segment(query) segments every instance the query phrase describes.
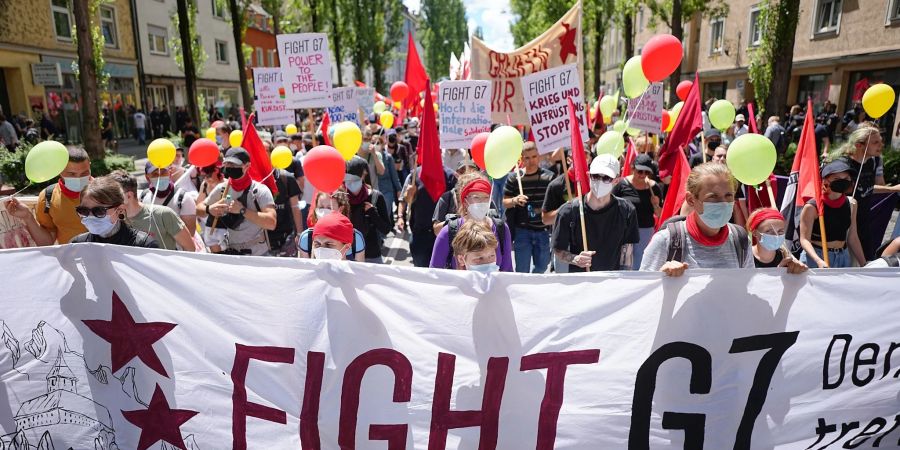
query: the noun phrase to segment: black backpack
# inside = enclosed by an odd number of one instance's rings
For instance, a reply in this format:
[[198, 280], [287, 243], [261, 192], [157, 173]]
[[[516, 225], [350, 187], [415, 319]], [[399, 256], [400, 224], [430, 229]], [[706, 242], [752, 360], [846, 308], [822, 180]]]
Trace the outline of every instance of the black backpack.
[[[446, 225], [448, 228], [448, 239], [449, 249], [447, 259], [443, 268], [447, 269], [452, 268], [451, 264], [454, 255], [452, 243], [461, 225], [459, 216], [454, 216], [448, 215]], [[502, 255], [505, 251], [505, 236], [506, 230], [505, 223], [501, 219], [494, 217], [490, 217], [494, 226], [497, 231], [498, 244]]]
[[[685, 223], [686, 216], [674, 216], [667, 220], [663, 224], [669, 233], [669, 243], [666, 261], [673, 261], [684, 262], [684, 250], [686, 246], [686, 241], [687, 233]], [[746, 257], [748, 249], [750, 243], [746, 229], [731, 224], [727, 224], [730, 228], [729, 239], [734, 247], [737, 255], [739, 264], [742, 265]]]
[[[244, 215], [233, 213], [228, 213], [220, 217], [216, 224], [215, 228], [219, 229], [223, 228], [236, 229], [242, 224], [245, 219]], [[246, 207], [248, 195], [251, 189], [247, 188], [237, 200]], [[257, 212], [262, 211], [256, 199], [257, 186], [253, 184], [252, 189], [254, 196], [254, 202]], [[212, 224], [216, 218], [209, 213], [206, 220], [206, 226], [212, 227]]]

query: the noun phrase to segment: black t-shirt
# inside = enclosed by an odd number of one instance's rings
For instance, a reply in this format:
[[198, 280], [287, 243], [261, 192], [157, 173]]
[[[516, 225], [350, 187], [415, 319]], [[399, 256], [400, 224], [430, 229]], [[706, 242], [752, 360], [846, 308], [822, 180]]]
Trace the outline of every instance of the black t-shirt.
[[457, 213], [456, 194], [453, 190], [450, 190], [441, 195], [436, 204], [431, 222], [442, 222], [446, 220], [447, 215]]
[[125, 246], [148, 248], [159, 248], [157, 242], [145, 232], [137, 230], [128, 226], [123, 223], [115, 234], [109, 237], [104, 237], [87, 232], [77, 235], [69, 243], [102, 243]]
[[660, 199], [662, 194], [658, 184], [654, 184], [651, 188], [645, 189], [638, 189], [626, 179], [624, 177], [613, 189], [612, 194], [617, 197], [624, 198], [630, 202], [635, 206], [637, 214], [639, 228], [649, 228], [655, 226], [654, 209], [651, 200], [651, 192]]
[[[876, 176], [876, 171], [881, 161], [881, 157], [867, 157], [864, 164], [861, 164], [852, 158], [846, 155], [838, 158], [845, 162], [850, 168], [851, 179], [855, 184], [857, 177], [859, 177], [858, 184], [855, 193], [855, 198], [858, 200], [868, 197], [874, 193], [874, 189]], [[860, 169], [862, 172], [860, 176]]]
[[[291, 163], [285, 170], [289, 171], [295, 178], [303, 177], [304, 173], [301, 160], [297, 157], [293, 158]], [[301, 189], [302, 191], [302, 186]]]
[[276, 168], [274, 177], [278, 193], [274, 198], [276, 213], [276, 226], [275, 231], [286, 232], [290, 232], [295, 230], [294, 220], [290, 198], [301, 194], [300, 188], [290, 172]]
[[[587, 233], [588, 249], [596, 252], [592, 259], [591, 271], [620, 270], [621, 249], [624, 244], [637, 244], [640, 240], [636, 210], [630, 202], [624, 199], [612, 196], [609, 204], [597, 211], [585, 206], [585, 226]], [[559, 210], [553, 231], [552, 244], [554, 249], [567, 251], [576, 255], [583, 251], [580, 221], [580, 208], [573, 202], [568, 202]], [[570, 272], [584, 272], [584, 269], [574, 265], [569, 265]]]
[[[545, 169], [538, 169], [535, 173], [523, 175], [521, 179], [522, 191], [528, 198], [527, 206], [523, 207], [518, 206], [506, 209], [507, 225], [533, 230], [547, 230], [547, 226], [543, 224], [541, 217], [541, 209], [544, 203], [544, 199], [548, 186], [553, 178], [553, 173]], [[504, 197], [514, 197], [519, 195], [518, 176], [510, 175], [507, 179], [504, 190]]]
[[754, 255], [754, 262], [756, 268], [771, 268], [778, 267], [782, 261], [784, 257], [782, 251], [776, 251], [775, 256], [771, 262], [766, 263], [761, 261]]
[[[545, 194], [542, 209], [545, 212], [551, 212], [555, 211], [570, 200], [566, 187], [565, 177], [568, 175], [564, 174], [556, 177], [548, 184]], [[574, 189], [574, 184], [571, 188]]]
[[376, 258], [381, 256], [382, 236], [390, 232], [392, 226], [390, 222], [390, 218], [384, 197], [379, 191], [370, 188], [370, 193], [366, 202], [370, 203], [374, 206], [367, 211], [365, 209], [365, 202], [355, 205], [351, 204], [350, 213], [350, 217], [353, 228], [359, 230], [364, 236], [366, 245], [365, 258]]
[[182, 128], [181, 132], [183, 139], [183, 147], [189, 149], [193, 142], [199, 138], [199, 130], [196, 126], [190, 125], [192, 126], [186, 126]]

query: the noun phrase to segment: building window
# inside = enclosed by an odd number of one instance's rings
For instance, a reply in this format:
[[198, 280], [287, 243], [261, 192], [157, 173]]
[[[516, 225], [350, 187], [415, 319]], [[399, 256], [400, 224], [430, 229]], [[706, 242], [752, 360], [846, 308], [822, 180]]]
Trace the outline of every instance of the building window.
[[163, 55], [168, 55], [168, 51], [167, 42], [168, 38], [166, 29], [158, 26], [148, 25], [148, 46], [150, 54]]
[[256, 66], [259, 67], [264, 67], [265, 65], [264, 57], [264, 53], [262, 48], [256, 48]]
[[269, 67], [276, 67], [275, 58], [275, 50], [267, 50], [268, 56], [268, 63]]
[[226, 9], [223, 2], [220, 0], [210, 0], [211, 2], [213, 16], [218, 18], [225, 19], [226, 17]]
[[815, 75], [808, 75], [800, 76], [798, 82], [798, 94], [797, 103], [801, 104], [805, 103], [807, 98], [811, 98], [814, 106], [814, 113], [818, 114], [822, 109], [824, 102], [828, 100], [830, 88], [830, 74], [817, 74]]
[[100, 6], [100, 15], [101, 29], [104, 40], [104, 45], [108, 47], [116, 48], [118, 47], [116, 26], [116, 19], [115, 10], [109, 6]]
[[724, 18], [717, 18], [710, 21], [710, 54], [722, 53], [724, 44]]
[[709, 82], [703, 84], [703, 98], [706, 99], [714, 98], [715, 99], [725, 99], [727, 90], [727, 81], [723, 81], [719, 82]]
[[216, 62], [223, 64], [228, 64], [228, 47], [227, 42], [223, 41], [216, 40], [215, 44]]
[[750, 18], [749, 22], [750, 24], [748, 46], [753, 47], [758, 46], [760, 42], [761, 38], [760, 10], [758, 6], [753, 6], [750, 10]]
[[900, 21], [900, 0], [894, 0], [890, 5], [889, 15], [888, 17], [890, 21]]
[[72, 17], [68, 0], [51, 0], [51, 8], [54, 24], [54, 28], [57, 39], [68, 41], [72, 41]]
[[842, 4], [842, 0], [819, 0], [818, 5], [815, 26], [815, 33], [824, 33], [837, 32], [839, 26], [841, 14]]

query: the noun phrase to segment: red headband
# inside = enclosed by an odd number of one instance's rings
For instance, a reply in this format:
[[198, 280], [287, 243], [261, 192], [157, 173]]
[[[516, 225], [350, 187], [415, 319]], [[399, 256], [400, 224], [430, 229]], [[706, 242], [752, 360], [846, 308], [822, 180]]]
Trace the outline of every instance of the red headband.
[[354, 236], [353, 226], [348, 218], [339, 212], [333, 212], [319, 219], [313, 228], [312, 238], [314, 239], [318, 236], [323, 236], [334, 239], [344, 244], [352, 243]]
[[487, 181], [483, 179], [476, 179], [464, 187], [460, 195], [460, 199], [464, 201], [469, 194], [475, 192], [480, 192], [485, 193], [489, 195], [491, 194], [491, 184]]
[[785, 219], [782, 214], [778, 211], [774, 209], [770, 208], [766, 208], [758, 211], [754, 214], [748, 225], [748, 227], [751, 232], [755, 231], [760, 224], [765, 220], [774, 219], [785, 221]]

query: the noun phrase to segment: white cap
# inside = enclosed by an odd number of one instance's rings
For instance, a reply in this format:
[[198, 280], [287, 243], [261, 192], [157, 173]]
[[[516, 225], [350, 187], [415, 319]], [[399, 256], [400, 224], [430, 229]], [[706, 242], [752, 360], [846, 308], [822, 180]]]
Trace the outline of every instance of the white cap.
[[745, 116], [742, 114], [737, 114], [735, 118], [735, 121], [744, 121], [745, 123]]
[[618, 178], [620, 171], [620, 165], [617, 158], [609, 154], [604, 153], [599, 155], [593, 159], [589, 169], [589, 174], [596, 174], [605, 175], [611, 178]]

